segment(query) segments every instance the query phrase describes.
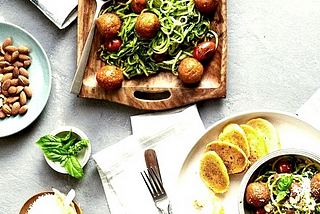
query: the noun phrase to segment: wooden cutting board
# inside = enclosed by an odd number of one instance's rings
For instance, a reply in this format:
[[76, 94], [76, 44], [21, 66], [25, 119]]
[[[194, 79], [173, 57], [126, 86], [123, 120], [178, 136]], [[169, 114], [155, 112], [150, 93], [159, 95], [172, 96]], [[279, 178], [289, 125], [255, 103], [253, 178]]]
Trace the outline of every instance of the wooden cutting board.
[[[85, 98], [100, 99], [118, 103], [140, 109], [153, 110], [164, 110], [178, 107], [204, 100], [216, 98], [222, 98], [226, 96], [227, 49], [227, 13], [226, 0], [220, 0], [219, 5], [211, 22], [211, 27], [219, 35], [219, 43], [218, 48], [212, 60], [208, 64], [204, 65], [205, 69], [204, 75], [200, 83], [195, 86], [188, 86], [184, 84], [175, 76], [170, 72], [161, 72], [153, 76], [137, 78], [130, 80], [125, 80], [120, 88], [113, 90], [105, 90], [99, 87], [95, 79], [95, 75], [97, 70], [104, 65], [97, 53], [102, 41], [100, 36], [96, 31], [84, 76], [81, 90], [78, 97]], [[96, 6], [95, 0], [78, 0], [78, 29], [77, 35], [78, 37], [77, 58], [79, 61], [92, 21]]]

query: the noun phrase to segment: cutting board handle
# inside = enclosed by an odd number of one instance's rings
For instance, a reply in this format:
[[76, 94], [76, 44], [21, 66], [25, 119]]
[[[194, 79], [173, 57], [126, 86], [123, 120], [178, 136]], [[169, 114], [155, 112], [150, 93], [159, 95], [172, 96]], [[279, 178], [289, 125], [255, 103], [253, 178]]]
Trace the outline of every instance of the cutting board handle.
[[160, 92], [151, 92], [136, 90], [138, 91], [134, 91], [133, 95], [136, 99], [148, 101], [152, 101], [165, 100], [170, 98], [171, 96], [171, 92], [167, 90]]

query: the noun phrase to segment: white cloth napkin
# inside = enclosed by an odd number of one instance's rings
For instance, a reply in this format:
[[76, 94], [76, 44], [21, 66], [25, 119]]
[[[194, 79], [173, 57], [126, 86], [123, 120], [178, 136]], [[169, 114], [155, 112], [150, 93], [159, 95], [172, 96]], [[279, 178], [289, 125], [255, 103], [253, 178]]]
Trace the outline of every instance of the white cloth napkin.
[[71, 22], [75, 20], [77, 16], [77, 12], [78, 0], [30, 0], [31, 2], [41, 10], [43, 14], [49, 18], [59, 29], [63, 29], [68, 26]]
[[124, 214], [149, 213], [157, 213], [154, 203], [148, 190], [140, 174], [141, 171], [146, 169], [144, 158], [144, 151], [148, 148], [152, 148], [156, 151], [162, 178], [168, 195], [172, 198], [179, 170], [188, 153], [198, 138], [204, 133], [205, 129], [197, 109], [196, 104], [188, 107], [174, 110], [140, 115], [131, 117], [131, 121], [133, 134], [121, 141], [93, 155], [95, 161], [103, 184], [108, 203], [111, 213]]
[[296, 113], [298, 116], [299, 117], [313, 126], [320, 131], [320, 89], [318, 89], [315, 94], [310, 97], [304, 105], [300, 107]]

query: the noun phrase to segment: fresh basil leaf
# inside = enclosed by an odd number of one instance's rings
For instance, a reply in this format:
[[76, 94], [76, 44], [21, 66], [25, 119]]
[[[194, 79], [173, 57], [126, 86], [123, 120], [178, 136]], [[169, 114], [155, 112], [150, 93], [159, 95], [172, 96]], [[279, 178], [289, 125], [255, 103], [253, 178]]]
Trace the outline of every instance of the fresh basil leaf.
[[84, 173], [80, 164], [78, 160], [75, 156], [71, 155], [69, 155], [67, 159], [65, 164], [65, 168], [70, 175], [74, 177], [79, 179], [83, 177], [84, 175]]
[[42, 149], [44, 153], [48, 153], [49, 152], [54, 153], [60, 155], [67, 155], [68, 153], [69, 152], [65, 149], [61, 148], [59, 148], [43, 147]]
[[277, 185], [278, 185], [278, 189], [281, 191], [289, 190], [289, 188], [290, 188], [293, 181], [293, 177], [291, 174], [290, 176], [286, 176], [279, 179]]
[[277, 193], [277, 196], [276, 201], [279, 202], [283, 200], [287, 195], [289, 193], [288, 189], [287, 191], [281, 191]]
[[62, 159], [64, 155], [62, 155], [52, 152], [45, 152], [46, 157], [50, 160], [54, 162], [60, 162]]
[[70, 146], [74, 145], [78, 140], [77, 138], [72, 138], [74, 139], [69, 140], [69, 142], [67, 142], [64, 146], [63, 144], [62, 148], [67, 150]]
[[61, 139], [62, 142], [65, 143], [71, 139], [72, 134], [72, 130], [70, 130], [66, 136], [62, 138]]
[[79, 153], [82, 149], [88, 147], [89, 143], [89, 140], [86, 139], [82, 139], [79, 141], [68, 149], [69, 154], [75, 155]]
[[61, 145], [61, 141], [60, 138], [57, 137], [52, 135], [46, 135], [42, 137], [35, 143], [38, 145], [42, 147], [57, 147]]

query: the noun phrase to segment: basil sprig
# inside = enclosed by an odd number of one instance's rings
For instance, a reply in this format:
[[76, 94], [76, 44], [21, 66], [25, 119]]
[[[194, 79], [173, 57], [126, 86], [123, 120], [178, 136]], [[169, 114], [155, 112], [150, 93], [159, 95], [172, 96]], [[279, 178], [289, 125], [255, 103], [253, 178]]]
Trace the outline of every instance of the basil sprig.
[[38, 145], [42, 148], [42, 150], [48, 159], [54, 162], [59, 162], [61, 166], [63, 166], [70, 175], [74, 177], [79, 179], [83, 177], [84, 173], [80, 163], [76, 155], [84, 148], [88, 147], [90, 141], [86, 139], [79, 139], [79, 137], [75, 136], [71, 129], [66, 136], [62, 137], [51, 135], [46, 135], [40, 138], [36, 143]]
[[276, 193], [277, 197], [277, 202], [279, 202], [285, 198], [287, 194], [291, 193], [290, 192], [289, 190], [293, 181], [293, 176], [291, 175], [287, 175], [289, 176], [285, 176], [279, 179], [277, 184], [278, 190]]

